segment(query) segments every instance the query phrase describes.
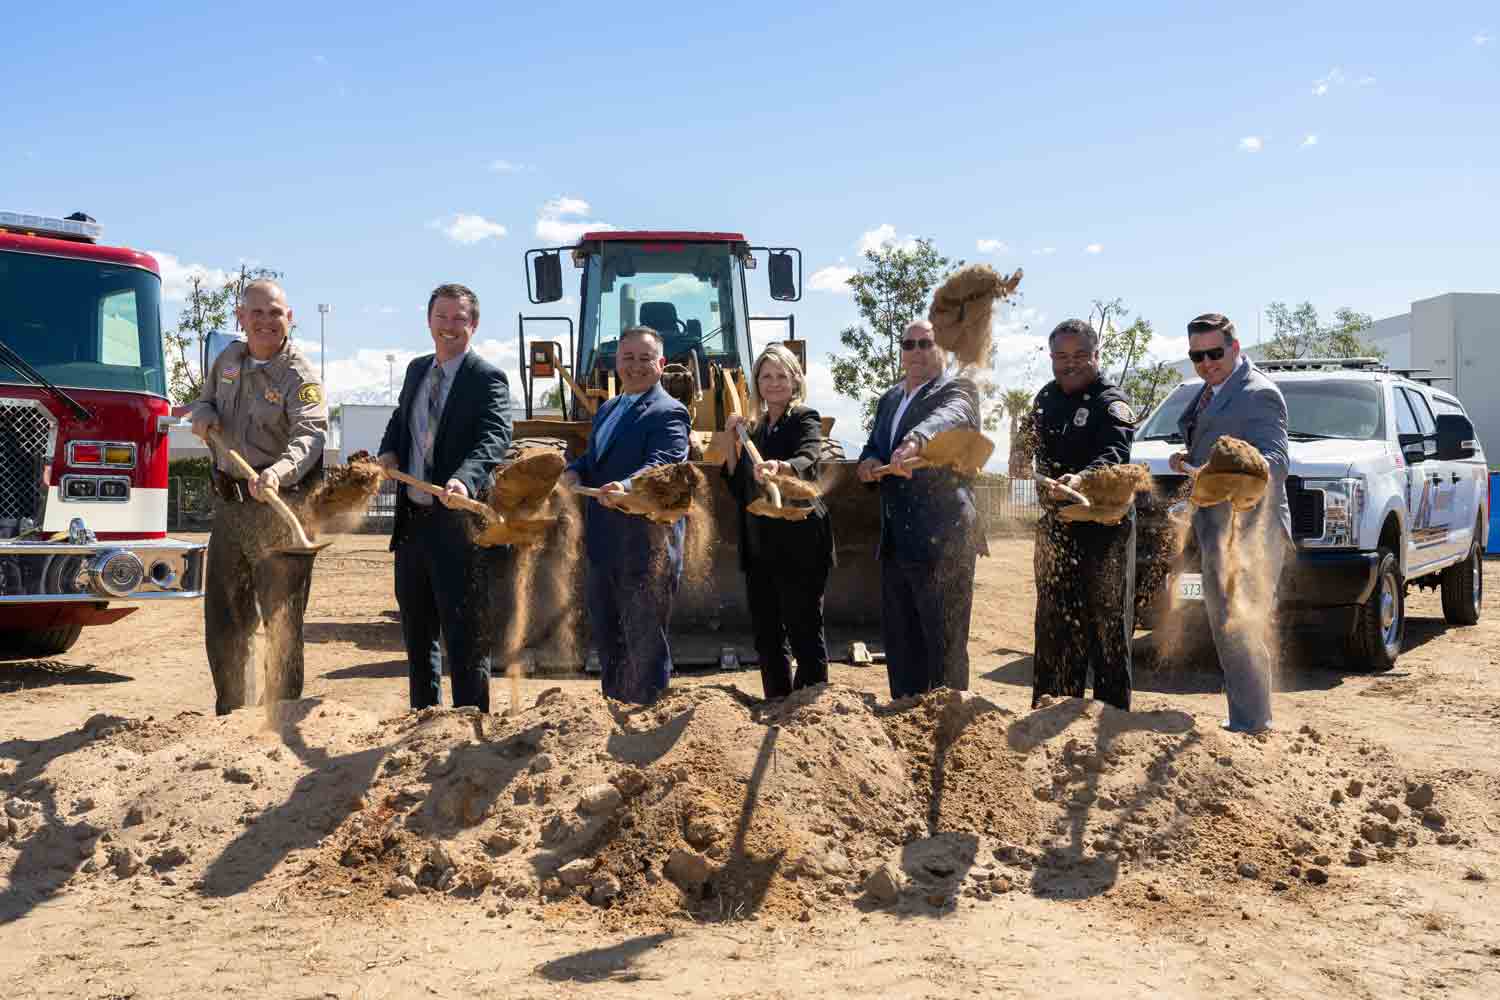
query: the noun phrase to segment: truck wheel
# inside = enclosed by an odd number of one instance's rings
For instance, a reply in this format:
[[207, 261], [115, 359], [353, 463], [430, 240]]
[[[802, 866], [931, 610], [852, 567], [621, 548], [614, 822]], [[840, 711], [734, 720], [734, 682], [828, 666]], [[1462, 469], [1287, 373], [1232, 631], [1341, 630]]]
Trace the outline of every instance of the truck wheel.
[[1441, 575], [1442, 605], [1446, 622], [1455, 625], [1471, 626], [1479, 622], [1483, 596], [1483, 558], [1477, 532], [1466, 559], [1444, 570]]
[[1381, 548], [1377, 571], [1376, 584], [1368, 600], [1356, 610], [1352, 627], [1346, 641], [1346, 657], [1350, 668], [1358, 671], [1385, 672], [1393, 668], [1400, 654], [1405, 632], [1404, 583], [1395, 554], [1388, 549]]
[[0, 659], [19, 659], [51, 656], [63, 653], [72, 647], [81, 634], [82, 625], [71, 625], [42, 630], [12, 631], [0, 631]]

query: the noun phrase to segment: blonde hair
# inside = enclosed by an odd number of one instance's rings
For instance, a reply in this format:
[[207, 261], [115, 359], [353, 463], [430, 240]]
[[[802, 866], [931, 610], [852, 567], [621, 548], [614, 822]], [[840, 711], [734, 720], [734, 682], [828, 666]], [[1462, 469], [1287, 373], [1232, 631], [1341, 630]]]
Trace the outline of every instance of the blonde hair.
[[788, 372], [793, 384], [792, 396], [788, 404], [788, 408], [806, 401], [806, 378], [795, 355], [782, 344], [772, 343], [764, 349], [753, 364], [749, 386], [751, 419], [752, 424], [758, 424], [762, 416], [763, 404], [758, 392], [758, 379], [762, 366], [768, 361], [773, 361], [780, 365]]

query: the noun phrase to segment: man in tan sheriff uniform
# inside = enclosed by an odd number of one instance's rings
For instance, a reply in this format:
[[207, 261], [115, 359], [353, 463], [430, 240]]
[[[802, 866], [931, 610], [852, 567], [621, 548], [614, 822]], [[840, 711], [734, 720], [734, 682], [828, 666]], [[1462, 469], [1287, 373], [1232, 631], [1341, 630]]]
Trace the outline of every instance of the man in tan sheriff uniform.
[[[235, 317], [248, 338], [225, 349], [214, 362], [189, 413], [194, 434], [210, 443], [215, 463], [212, 475], [217, 501], [209, 546], [205, 603], [205, 643], [216, 694], [216, 713], [222, 715], [246, 704], [246, 677], [252, 636], [259, 621], [265, 623], [268, 648], [264, 700], [300, 699], [303, 682], [303, 620], [310, 586], [312, 559], [275, 557], [268, 550], [291, 543], [291, 530], [264, 501], [269, 492], [281, 491], [292, 507], [322, 478], [328, 411], [313, 368], [288, 337], [294, 317], [280, 286], [272, 280], [257, 280], [246, 285]], [[259, 472], [255, 480], [244, 481], [224, 450], [234, 448]]]

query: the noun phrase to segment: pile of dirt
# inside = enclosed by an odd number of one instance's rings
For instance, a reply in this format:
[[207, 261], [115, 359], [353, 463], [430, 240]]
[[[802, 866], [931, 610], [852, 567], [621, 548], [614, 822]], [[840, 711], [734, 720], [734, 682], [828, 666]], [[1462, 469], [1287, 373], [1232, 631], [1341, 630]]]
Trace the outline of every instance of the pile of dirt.
[[504, 914], [521, 907], [537, 918], [586, 912], [633, 927], [682, 920], [808, 921], [852, 906], [921, 911], [1018, 891], [1072, 899], [1106, 896], [1129, 907], [1232, 905], [1235, 892], [1279, 892], [1312, 897], [1370, 864], [1397, 862], [1416, 845], [1468, 846], [1464, 830], [1483, 810], [1443, 778], [1406, 776], [1378, 747], [1313, 731], [1246, 739], [1200, 728], [1176, 711], [1123, 712], [1068, 698], [1019, 716], [978, 697], [946, 691], [889, 705], [847, 688], [815, 687], [768, 705], [726, 687], [674, 688], [655, 706], [633, 709], [551, 688], [515, 716], [435, 709], [384, 720], [313, 698], [284, 705], [271, 731], [253, 711], [215, 719], [186, 714], [166, 724], [99, 716], [55, 747], [21, 748], [13, 769], [0, 772], [0, 893], [32, 897], [144, 879], [182, 885], [208, 898], [264, 891], [317, 906], [368, 909], [419, 896]]
[[1120, 522], [1134, 503], [1136, 494], [1152, 492], [1153, 480], [1149, 470], [1144, 466], [1128, 463], [1124, 463], [1087, 470], [1081, 474], [1077, 489], [1089, 501], [1088, 505], [1078, 504], [1063, 507], [1059, 515], [1063, 520], [1116, 524]]
[[566, 465], [565, 455], [559, 449], [542, 446], [523, 447], [513, 460], [495, 467], [489, 496], [491, 507], [507, 520], [540, 516]]

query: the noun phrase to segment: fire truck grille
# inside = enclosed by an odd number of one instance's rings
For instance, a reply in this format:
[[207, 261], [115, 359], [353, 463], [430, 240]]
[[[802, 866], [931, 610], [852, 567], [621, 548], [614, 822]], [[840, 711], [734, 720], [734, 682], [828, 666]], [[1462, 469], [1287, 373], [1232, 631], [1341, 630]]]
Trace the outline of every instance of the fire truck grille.
[[0, 400], [0, 538], [13, 537], [21, 531], [23, 519], [30, 519], [40, 524], [45, 491], [43, 485], [43, 467], [50, 458], [55, 439], [55, 425], [50, 415], [32, 400]]

